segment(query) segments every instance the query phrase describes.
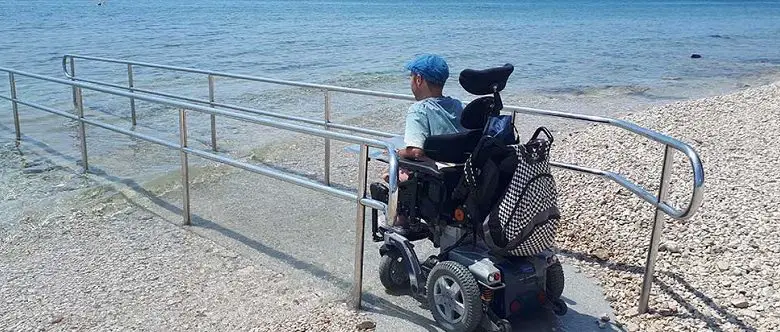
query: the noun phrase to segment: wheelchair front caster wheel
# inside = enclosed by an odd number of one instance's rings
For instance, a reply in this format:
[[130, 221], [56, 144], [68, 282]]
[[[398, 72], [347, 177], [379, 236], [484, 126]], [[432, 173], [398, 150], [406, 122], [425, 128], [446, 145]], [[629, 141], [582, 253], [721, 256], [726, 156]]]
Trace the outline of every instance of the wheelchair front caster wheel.
[[399, 292], [408, 289], [410, 286], [410, 282], [405, 260], [397, 250], [391, 250], [381, 257], [379, 268], [380, 280], [383, 286], [390, 292]]
[[565, 315], [568, 311], [568, 307], [566, 303], [561, 299], [556, 299], [558, 300], [553, 301], [553, 311], [556, 315], [561, 316]]

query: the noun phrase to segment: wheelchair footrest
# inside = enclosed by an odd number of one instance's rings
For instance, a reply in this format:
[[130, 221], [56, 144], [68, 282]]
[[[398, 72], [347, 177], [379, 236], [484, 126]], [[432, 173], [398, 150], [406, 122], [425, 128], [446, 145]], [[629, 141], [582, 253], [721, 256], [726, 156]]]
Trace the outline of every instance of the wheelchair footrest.
[[384, 225], [379, 227], [382, 233], [389, 231], [396, 233], [404, 237], [410, 241], [416, 241], [429, 238], [430, 232], [427, 227], [411, 228], [398, 226], [394, 226], [390, 227]]

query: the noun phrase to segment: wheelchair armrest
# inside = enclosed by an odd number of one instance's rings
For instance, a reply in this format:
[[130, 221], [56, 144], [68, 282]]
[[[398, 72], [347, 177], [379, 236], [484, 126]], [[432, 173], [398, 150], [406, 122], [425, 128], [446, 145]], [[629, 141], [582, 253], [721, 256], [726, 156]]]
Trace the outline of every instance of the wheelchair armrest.
[[422, 173], [435, 176], [440, 178], [444, 176], [441, 171], [436, 168], [435, 164], [429, 161], [419, 161], [403, 158], [399, 158], [399, 166], [404, 168], [410, 171]]

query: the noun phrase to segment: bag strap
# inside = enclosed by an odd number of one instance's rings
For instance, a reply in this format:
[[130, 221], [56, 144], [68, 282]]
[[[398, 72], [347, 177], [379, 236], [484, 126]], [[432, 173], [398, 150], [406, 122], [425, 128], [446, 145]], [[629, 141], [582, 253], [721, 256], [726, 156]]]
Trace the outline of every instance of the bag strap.
[[553, 220], [560, 218], [560, 213], [557, 207], [553, 206], [544, 211], [537, 214], [531, 221], [527, 227], [525, 227], [519, 236], [509, 242], [505, 248], [508, 250], [512, 250], [516, 248], [519, 244], [527, 240], [530, 236], [537, 228], [546, 224]]

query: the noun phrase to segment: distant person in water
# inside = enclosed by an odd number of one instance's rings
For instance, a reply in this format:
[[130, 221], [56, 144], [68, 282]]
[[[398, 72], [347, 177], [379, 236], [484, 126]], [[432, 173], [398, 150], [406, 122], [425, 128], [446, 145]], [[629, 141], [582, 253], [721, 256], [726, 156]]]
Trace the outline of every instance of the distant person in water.
[[[437, 55], [426, 54], [416, 57], [405, 66], [410, 75], [410, 88], [417, 101], [409, 107], [406, 115], [404, 135], [404, 147], [397, 150], [399, 157], [408, 159], [421, 160], [427, 160], [423, 149], [425, 141], [429, 136], [455, 133], [464, 130], [460, 124], [460, 119], [463, 109], [462, 102], [449, 96], [443, 96], [443, 88], [449, 76], [449, 66], [443, 58]], [[404, 181], [408, 179], [408, 171], [400, 170], [399, 181]], [[387, 181], [388, 173], [382, 177]]]

